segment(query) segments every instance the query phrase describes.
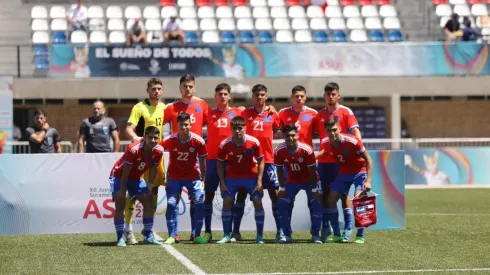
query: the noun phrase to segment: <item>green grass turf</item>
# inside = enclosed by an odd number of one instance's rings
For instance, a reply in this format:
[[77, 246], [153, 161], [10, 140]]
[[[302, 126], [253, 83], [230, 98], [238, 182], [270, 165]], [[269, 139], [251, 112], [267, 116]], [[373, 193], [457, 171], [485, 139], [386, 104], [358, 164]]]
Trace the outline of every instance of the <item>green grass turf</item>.
[[[295, 232], [293, 237], [297, 243], [289, 245], [278, 245], [273, 243], [274, 233], [270, 232], [265, 234], [268, 244], [259, 246], [254, 243], [255, 234], [251, 232], [244, 232], [245, 241], [235, 244], [215, 245], [194, 245], [186, 241], [173, 246], [207, 273], [220, 273], [326, 272], [365, 270], [393, 270], [490, 268], [490, 251], [488, 247], [490, 240], [490, 212], [487, 204], [490, 193], [487, 189], [470, 189], [446, 190], [407, 190], [407, 230], [399, 231], [366, 231], [366, 243], [362, 245], [353, 244], [310, 244], [308, 232]], [[159, 246], [137, 245], [123, 249], [114, 247], [114, 234], [80, 234], [78, 235], [57, 235], [0, 237], [0, 274], [173, 274], [192, 273]], [[461, 213], [461, 216], [416, 215], [420, 214], [435, 213]], [[427, 274], [460, 274], [458, 273], [432, 272]], [[214, 238], [222, 237], [222, 232], [215, 232]], [[489, 270], [470, 274], [490, 274]], [[182, 239], [188, 239], [189, 234], [181, 234]], [[481, 216], [463, 214], [486, 214]]]

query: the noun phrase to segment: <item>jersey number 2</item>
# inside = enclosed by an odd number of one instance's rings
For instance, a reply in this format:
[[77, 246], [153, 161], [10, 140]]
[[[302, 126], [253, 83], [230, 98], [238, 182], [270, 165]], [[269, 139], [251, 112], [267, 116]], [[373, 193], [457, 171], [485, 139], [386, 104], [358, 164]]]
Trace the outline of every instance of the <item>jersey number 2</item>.
[[340, 162], [345, 162], [344, 157], [343, 159], [343, 155], [337, 155], [338, 158]]

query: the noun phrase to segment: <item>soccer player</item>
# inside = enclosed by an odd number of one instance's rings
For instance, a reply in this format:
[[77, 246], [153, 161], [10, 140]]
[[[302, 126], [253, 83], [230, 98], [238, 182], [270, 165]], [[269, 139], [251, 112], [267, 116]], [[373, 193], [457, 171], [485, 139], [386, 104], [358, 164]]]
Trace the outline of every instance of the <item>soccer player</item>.
[[[276, 239], [278, 240], [281, 235], [281, 231], [276, 203], [277, 198], [276, 194], [276, 190], [279, 186], [276, 169], [274, 162], [273, 135], [274, 129], [279, 129], [281, 125], [278, 114], [266, 106], [267, 94], [267, 87], [261, 84], [257, 84], [252, 89], [254, 106], [243, 111], [242, 116], [246, 122], [246, 133], [250, 136], [256, 137], [260, 143], [264, 156], [263, 188], [268, 190], [269, 196], [272, 202], [272, 211], [276, 224], [277, 232]], [[237, 200], [234, 206], [233, 233], [233, 241], [241, 240], [240, 227], [241, 221], [244, 214], [244, 210], [247, 194], [243, 189], [238, 192]]]
[[[264, 244], [263, 236], [264, 220], [265, 215], [262, 203], [262, 198], [263, 194], [262, 187], [262, 178], [264, 167], [262, 147], [258, 140], [252, 136], [245, 134], [246, 128], [245, 118], [236, 115], [231, 121], [232, 136], [223, 141], [220, 145], [217, 168], [220, 182], [220, 187], [223, 198], [222, 217], [224, 237], [216, 243], [221, 244], [231, 242], [232, 220], [232, 207], [235, 196], [239, 188], [244, 188], [250, 196], [255, 208], [255, 218], [257, 230], [256, 242], [259, 244]], [[227, 161], [226, 174], [225, 178], [225, 161]]]
[[[277, 168], [278, 176], [280, 187], [277, 195], [278, 199], [277, 204], [281, 225], [284, 235], [280, 238], [279, 243], [292, 243], [291, 232], [291, 217], [290, 215], [291, 203], [301, 189], [305, 191], [312, 210], [311, 221], [312, 222], [311, 231], [312, 237], [311, 241], [314, 243], [323, 243], [320, 238], [319, 233], [322, 220], [322, 193], [321, 186], [316, 169], [316, 161], [314, 152], [311, 146], [299, 141], [298, 128], [292, 124], [287, 124], [282, 130], [285, 141], [277, 146], [274, 153], [274, 161]], [[284, 178], [284, 169], [286, 172], [286, 181]]]
[[[170, 123], [172, 133], [177, 133], [179, 129], [177, 121], [178, 114], [184, 112], [190, 115], [191, 126], [190, 131], [202, 137], [202, 131], [204, 124], [206, 121], [206, 115], [208, 111], [208, 104], [202, 99], [194, 96], [195, 90], [195, 77], [192, 75], [183, 75], [179, 81], [179, 87], [181, 95], [181, 98], [167, 105], [164, 115], [165, 119], [163, 124]], [[180, 242], [180, 239], [178, 235], [178, 223], [175, 226], [175, 232], [171, 235], [175, 237], [176, 242]], [[193, 217], [194, 208], [191, 200], [190, 211], [191, 223], [192, 225], [195, 221]], [[176, 215], [178, 215], [179, 211], [180, 194], [179, 194], [176, 207], [175, 206]], [[191, 240], [193, 240], [194, 232], [191, 232]], [[193, 225], [192, 228], [196, 228]]]
[[235, 117], [240, 116], [241, 112], [239, 108], [230, 107], [229, 102], [231, 98], [231, 87], [226, 83], [219, 83], [215, 89], [215, 98], [217, 107], [209, 110], [207, 115], [208, 135], [206, 146], [208, 154], [206, 161], [206, 174], [205, 197], [204, 211], [205, 215], [205, 232], [202, 237], [208, 241], [212, 240], [211, 224], [213, 212], [213, 202], [215, 194], [219, 185], [219, 179], [216, 167], [217, 167], [219, 147], [221, 142], [232, 135], [231, 126], [231, 120]]
[[[147, 88], [148, 98], [138, 103], [133, 107], [128, 120], [128, 124], [126, 128], [126, 133], [129, 138], [134, 141], [141, 139], [141, 132], [138, 136], [136, 127], [139, 125], [143, 125], [144, 129], [150, 126], [157, 127], [159, 131], [161, 140], [163, 121], [163, 114], [165, 107], [164, 103], [160, 102], [160, 98], [163, 92], [163, 84], [160, 79], [152, 78], [147, 83]], [[124, 234], [128, 244], [136, 244], [137, 242], [132, 229], [132, 218], [135, 205], [135, 201], [127, 197], [125, 213]], [[156, 210], [158, 195], [158, 187], [166, 185], [164, 169], [164, 162], [163, 157], [160, 164], [157, 168], [157, 174], [152, 191], [154, 198], [153, 202], [154, 212]], [[142, 175], [146, 181], [150, 180], [148, 172]], [[155, 233], [154, 237], [159, 240], [164, 240]]]
[[[324, 126], [325, 121], [331, 118], [337, 119], [343, 133], [350, 133], [355, 136], [360, 140], [361, 136], [357, 120], [351, 109], [339, 104], [340, 96], [338, 83], [330, 82], [324, 88], [324, 97], [328, 106], [319, 111], [313, 122], [315, 132], [319, 134], [321, 140], [327, 137], [327, 133]], [[323, 227], [321, 237], [324, 242], [332, 233], [332, 229], [328, 223], [326, 214], [328, 197], [329, 186], [335, 179], [338, 173], [339, 167], [335, 158], [331, 155], [318, 158], [318, 168], [320, 179], [322, 183], [324, 215], [323, 220]], [[345, 231], [352, 230], [353, 222], [352, 201], [346, 197], [342, 197], [342, 204], [345, 223]]]
[[[160, 245], [163, 243], [154, 238], [152, 231], [153, 223], [153, 195], [147, 190], [151, 190], [157, 173], [157, 168], [160, 164], [163, 157], [163, 148], [157, 144], [160, 138], [160, 132], [158, 127], [150, 126], [145, 129], [145, 135], [142, 140], [136, 141], [129, 146], [123, 156], [114, 164], [109, 178], [115, 209], [114, 222], [117, 235], [117, 246], [125, 247], [126, 243], [123, 236], [124, 230], [124, 213], [126, 197], [126, 190], [129, 194], [130, 200], [139, 200], [143, 206], [144, 243]], [[143, 173], [149, 169], [149, 180], [145, 182], [141, 177]]]
[[[345, 134], [341, 134], [341, 126], [338, 120], [331, 118], [324, 123], [328, 137], [322, 139], [320, 156], [329, 155], [335, 157], [340, 167], [338, 175], [334, 181], [330, 186], [330, 192], [328, 196], [326, 214], [325, 214], [333, 229], [333, 238], [328, 242], [349, 242], [352, 230], [345, 230], [343, 237], [340, 236], [339, 219], [338, 209], [336, 205], [338, 200], [343, 196], [347, 196], [352, 185], [355, 187], [355, 197], [363, 195], [371, 190], [372, 160], [369, 154], [363, 145], [360, 139], [352, 135]], [[362, 228], [357, 230], [356, 243], [364, 243], [364, 229]]]
[[203, 221], [204, 211], [204, 186], [206, 170], [205, 158], [207, 154], [205, 142], [202, 137], [190, 131], [191, 126], [190, 115], [186, 113], [180, 113], [177, 117], [179, 132], [166, 137], [159, 145], [168, 150], [170, 155], [169, 160], [168, 174], [167, 176], [168, 180], [166, 188], [167, 196], [167, 210], [166, 215], [169, 237], [164, 244], [172, 244], [176, 242], [173, 234], [171, 233], [175, 231], [176, 220], [178, 216], [174, 210], [177, 204], [179, 196], [184, 186], [189, 191], [190, 197], [193, 202], [194, 208], [193, 218], [196, 219], [192, 225], [192, 231], [195, 235], [193, 241], [200, 244], [208, 242], [200, 236]]

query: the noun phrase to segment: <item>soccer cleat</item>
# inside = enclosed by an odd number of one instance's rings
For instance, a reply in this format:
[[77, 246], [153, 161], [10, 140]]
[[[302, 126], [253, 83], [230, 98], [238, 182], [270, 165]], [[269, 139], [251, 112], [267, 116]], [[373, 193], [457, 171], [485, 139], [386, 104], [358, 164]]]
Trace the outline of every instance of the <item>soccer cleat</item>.
[[195, 238], [196, 238], [194, 234], [191, 234], [190, 237], [190, 241], [193, 242]]
[[231, 238], [229, 236], [225, 235], [222, 239], [216, 242], [218, 244], [222, 244], [229, 243], [231, 242]]
[[208, 243], [208, 240], [207, 240], [200, 236], [198, 236], [194, 238], [193, 241], [194, 243], [199, 244], [204, 244]]
[[150, 236], [144, 237], [144, 244], [145, 244], [162, 245], [163, 243], [162, 241], [156, 240], [152, 234], [148, 235]]
[[233, 234], [231, 239], [230, 240], [231, 242], [235, 242], [243, 240], [242, 239], [242, 238], [241, 234]]
[[117, 242], [117, 246], [120, 247], [126, 247], [126, 243], [124, 239], [124, 238], [121, 237]]
[[167, 238], [167, 240], [163, 243], [166, 244], [172, 244], [176, 243], [176, 242], [175, 238], [171, 237]]
[[201, 237], [204, 239], [208, 242], [210, 242], [212, 239], [212, 233], [207, 233], [207, 232]]
[[351, 233], [352, 235], [352, 230], [345, 230], [342, 237], [342, 242], [344, 243], [348, 243], [350, 241]]
[[327, 241], [332, 239], [331, 237], [333, 230], [331, 226], [326, 227], [328, 228], [323, 228], [321, 231], [321, 239], [323, 242], [327, 242]]
[[126, 241], [127, 244], [132, 245], [136, 244], [139, 242], [136, 239], [132, 230], [128, 230], [130, 231], [125, 231], [124, 233], [124, 237]]
[[318, 236], [312, 236], [311, 241], [312, 243], [321, 244], [323, 243], [320, 237]]
[[279, 244], [284, 244], [293, 243], [293, 241], [291, 237], [283, 235], [278, 241]]
[[363, 244], [365, 243], [365, 239], [366, 238], [362, 237], [357, 236], [355, 240], [355, 243], [358, 244]]
[[178, 234], [175, 234], [173, 238], [175, 243], [180, 243], [180, 238]]
[[327, 243], [341, 243], [342, 241], [342, 237], [338, 236], [334, 236], [330, 239], [327, 239]]
[[276, 242], [279, 242], [284, 236], [284, 234], [278, 233], [277, 232], [275, 239]]
[[262, 234], [258, 234], [256, 238], [256, 243], [259, 244], [264, 244], [263, 234], [262, 236]]

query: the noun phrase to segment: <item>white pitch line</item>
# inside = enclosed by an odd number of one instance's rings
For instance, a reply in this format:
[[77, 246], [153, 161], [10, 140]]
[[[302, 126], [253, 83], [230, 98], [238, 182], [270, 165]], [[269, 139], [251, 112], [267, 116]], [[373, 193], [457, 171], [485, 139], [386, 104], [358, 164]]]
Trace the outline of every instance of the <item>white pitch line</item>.
[[367, 271], [350, 271], [328, 272], [310, 272], [284, 273], [280, 272], [266, 273], [240, 273], [218, 274], [207, 274], [210, 275], [326, 275], [349, 274], [376, 274], [399, 273], [419, 273], [442, 272], [469, 272], [486, 271], [490, 271], [490, 268], [469, 268], [467, 269], [432, 269], [410, 270], [389, 270]]
[[405, 215], [410, 216], [458, 216], [465, 217], [465, 216], [469, 217], [486, 216], [490, 216], [490, 214], [486, 213], [408, 213]]
[[173, 247], [170, 245], [161, 245], [167, 252], [175, 258], [190, 271], [195, 275], [206, 275], [206, 273], [181, 253]]
[[410, 190], [415, 190], [436, 189], [486, 189], [490, 188], [490, 184], [473, 184], [469, 185], [463, 184], [459, 185], [459, 184], [448, 185], [432, 186], [424, 184], [407, 184], [406, 186], [405, 184], [405, 189]]

